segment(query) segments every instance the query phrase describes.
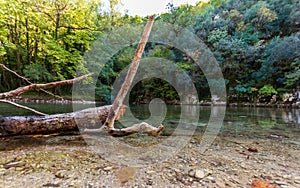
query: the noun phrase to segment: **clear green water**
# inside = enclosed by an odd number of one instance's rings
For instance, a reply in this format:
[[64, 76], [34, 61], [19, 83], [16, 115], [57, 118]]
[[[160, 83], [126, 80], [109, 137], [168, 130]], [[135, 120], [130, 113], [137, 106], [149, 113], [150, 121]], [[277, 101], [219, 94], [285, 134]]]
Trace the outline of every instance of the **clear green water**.
[[[264, 136], [268, 137], [276, 135], [285, 138], [300, 138], [300, 109], [255, 108], [241, 107], [226, 107], [226, 114], [221, 128], [219, 133], [224, 134], [229, 134], [253, 137], [258, 136]], [[198, 107], [193, 107], [189, 108], [188, 112], [185, 116], [195, 113], [196, 110], [199, 110], [200, 114], [198, 123], [194, 121], [184, 122], [188, 125], [197, 126], [196, 131], [205, 131], [208, 122], [211, 114], [216, 112], [222, 107], [217, 107], [203, 106]], [[152, 120], [155, 120], [157, 115], [157, 119], [161, 119], [162, 123], [166, 126], [165, 134], [175, 129], [178, 125], [180, 118], [182, 108], [178, 105], [168, 105], [165, 118], [160, 117], [159, 114], [153, 114]], [[72, 112], [73, 108], [72, 104], [25, 104], [28, 106], [36, 109], [42, 112], [50, 114]], [[130, 109], [135, 118], [126, 118], [126, 113], [121, 123], [134, 123], [140, 120], [147, 120], [150, 116], [149, 105], [139, 105], [137, 106], [131, 106]], [[30, 112], [5, 104], [0, 104], [0, 115], [32, 115]], [[76, 109], [82, 109], [91, 107], [95, 104], [82, 104], [80, 105], [76, 105]]]

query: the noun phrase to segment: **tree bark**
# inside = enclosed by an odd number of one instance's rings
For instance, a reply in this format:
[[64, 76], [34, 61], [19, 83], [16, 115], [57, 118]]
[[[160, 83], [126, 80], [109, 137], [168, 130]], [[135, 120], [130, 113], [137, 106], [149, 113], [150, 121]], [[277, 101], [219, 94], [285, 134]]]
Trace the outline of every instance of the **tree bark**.
[[14, 97], [19, 95], [25, 92], [33, 90], [44, 89], [54, 88], [55, 87], [65, 85], [72, 84], [76, 82], [80, 81], [87, 78], [88, 77], [92, 75], [93, 74], [87, 74], [73, 79], [67, 80], [59, 81], [43, 84], [31, 84], [27, 86], [17, 88], [17, 89], [9, 91], [4, 93], [0, 93], [0, 99], [5, 99]]
[[85, 130], [85, 132], [90, 132], [94, 133], [106, 131], [112, 136], [119, 137], [128, 135], [140, 132], [141, 133], [145, 133], [151, 136], [157, 137], [164, 129], [164, 125], [159, 125], [159, 127], [155, 127], [144, 122], [138, 124], [134, 124], [133, 126], [122, 129], [114, 129], [114, 123], [125, 98], [132, 84], [133, 79], [136, 74], [139, 64], [151, 31], [154, 22], [154, 18], [155, 17], [151, 16], [148, 21], [146, 25], [140, 41], [137, 48], [133, 59], [121, 88], [116, 97], [109, 112], [108, 116], [105, 122], [104, 126], [99, 129], [89, 130]]
[[143, 53], [151, 31], [153, 25], [154, 19], [153, 17], [150, 17], [146, 25], [141, 39], [137, 48], [133, 59], [121, 88], [116, 97], [112, 105], [112, 107], [105, 124], [105, 128], [108, 132], [114, 129], [114, 122], [116, 115], [118, 112], [123, 103], [124, 99], [126, 96], [131, 86], [134, 77], [137, 71], [139, 64], [141, 58]]
[[[7, 136], [19, 135], [30, 134], [47, 133], [47, 134], [55, 132], [71, 131], [78, 130], [78, 128], [98, 128], [104, 123], [111, 108], [111, 104], [107, 106], [105, 106], [94, 108], [85, 109], [83, 110], [70, 113], [50, 115], [46, 116], [0, 116], [0, 137]], [[126, 106], [122, 106], [122, 108], [117, 116], [117, 120], [122, 116], [125, 110]]]

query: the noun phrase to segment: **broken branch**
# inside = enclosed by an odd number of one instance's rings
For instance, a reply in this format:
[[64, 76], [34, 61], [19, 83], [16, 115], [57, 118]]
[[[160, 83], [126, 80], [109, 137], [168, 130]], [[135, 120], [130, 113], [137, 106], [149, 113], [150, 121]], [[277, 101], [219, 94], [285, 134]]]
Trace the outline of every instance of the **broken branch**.
[[[29, 81], [30, 80], [20, 75], [14, 71], [13, 71], [7, 67], [3, 64], [0, 64], [1, 67], [5, 70], [13, 74], [19, 78], [20, 78], [25, 81], [29, 84], [33, 84], [33, 83]], [[45, 93], [60, 99], [64, 99], [62, 97], [54, 94], [50, 92], [43, 89], [39, 89]]]
[[19, 95], [25, 92], [38, 89], [47, 89], [52, 88], [58, 86], [66, 85], [75, 83], [87, 78], [88, 77], [92, 75], [92, 73], [91, 73], [73, 79], [60, 81], [52, 82], [44, 84], [31, 84], [27, 86], [17, 88], [17, 89], [9, 91], [10, 92], [0, 93], [0, 99], [11, 98]]
[[32, 112], [38, 115], [44, 116], [49, 115], [44, 113], [43, 113], [31, 108], [18, 104], [11, 101], [5, 100], [0, 100], [1, 103], [6, 103], [14, 106], [18, 108], [24, 109]]

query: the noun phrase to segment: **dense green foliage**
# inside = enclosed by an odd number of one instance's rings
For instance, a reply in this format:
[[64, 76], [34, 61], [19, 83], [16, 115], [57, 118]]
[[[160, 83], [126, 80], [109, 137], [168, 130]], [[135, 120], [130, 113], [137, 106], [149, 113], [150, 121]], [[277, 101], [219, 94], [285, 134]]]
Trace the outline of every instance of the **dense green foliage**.
[[[74, 77], [76, 72], [76, 68], [81, 66], [81, 55], [89, 48], [89, 44], [96, 39], [96, 37], [100, 30], [99, 26], [97, 27], [98, 16], [95, 12], [98, 10], [99, 2], [93, 1], [76, 0], [72, 1], [63, 0], [59, 1], [37, 0], [33, 1], [29, 0], [20, 1], [16, 0], [11, 1], [5, 0], [1, 0], [0, 4], [1, 10], [0, 18], [1, 20], [0, 26], [1, 36], [0, 40], [1, 46], [0, 52], [1, 56], [1, 61], [10, 68], [18, 73], [27, 77], [34, 82], [46, 82], [54, 80], [62, 80]], [[1, 90], [10, 89], [20, 85], [19, 81], [11, 75], [4, 72], [1, 75]]]
[[[285, 91], [293, 92], [300, 85], [300, 2], [296, 0], [285, 1], [281, 0], [252, 1], [230, 0], [212, 0], [206, 3], [200, 1], [196, 6], [186, 5], [175, 7], [170, 3], [167, 8], [169, 12], [158, 16], [155, 22], [166, 22], [186, 28], [196, 34], [210, 49], [214, 54], [220, 65], [226, 80], [228, 95], [231, 99], [236, 100], [243, 98], [250, 100], [259, 95], [268, 94], [273, 95]], [[52, 1], [44, 0], [0, 0], [0, 62], [34, 82], [42, 83], [57, 80], [73, 78], [77, 70], [86, 73], [93, 70], [88, 70], [81, 61], [84, 53], [97, 38], [103, 34], [128, 23], [144, 25], [146, 19], [136, 16], [122, 15], [118, 10], [121, 1], [116, 0], [110, 1], [109, 11], [104, 11], [100, 0], [56, 0]], [[144, 56], [165, 58], [172, 61], [191, 76], [201, 99], [209, 97], [209, 88], [204, 74], [187, 55], [171, 47], [149, 43], [146, 48]], [[112, 57], [100, 74], [96, 90], [96, 95], [99, 100], [109, 101], [112, 84], [119, 73], [131, 62], [136, 46], [132, 45]], [[178, 99], [178, 95], [172, 86], [163, 80], [154, 79], [139, 82], [131, 94], [133, 98], [158, 97], [173, 101]], [[24, 84], [8, 72], [0, 71], [0, 91], [6, 91]], [[63, 92], [71, 91], [67, 86]]]

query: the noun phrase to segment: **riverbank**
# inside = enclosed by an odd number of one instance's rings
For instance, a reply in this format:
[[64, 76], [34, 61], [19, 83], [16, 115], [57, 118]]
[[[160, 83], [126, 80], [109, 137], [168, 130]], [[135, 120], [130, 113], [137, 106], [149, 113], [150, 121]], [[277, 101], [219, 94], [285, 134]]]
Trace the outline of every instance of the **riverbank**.
[[64, 96], [60, 99], [46, 96], [19, 96], [8, 100], [16, 103], [28, 103], [47, 104], [70, 104], [74, 103], [81, 104], [106, 104], [106, 102], [101, 101], [97, 101], [87, 100], [76, 98], [73, 101], [72, 96]]
[[[45, 136], [1, 138], [0, 155], [0, 187], [142, 187], [221, 187], [252, 187], [256, 183], [264, 183], [274, 187], [291, 188], [300, 186], [300, 163], [299, 159], [300, 153], [300, 142], [299, 137], [292, 136], [288, 139], [284, 137], [273, 137], [267, 133], [261, 137], [254, 137], [247, 134], [235, 136], [227, 133], [218, 136], [205, 153], [200, 152], [201, 135], [195, 135], [186, 146], [171, 158], [163, 162], [142, 167], [126, 166], [111, 162], [101, 155], [93, 153], [91, 149], [84, 141], [82, 137], [77, 135], [69, 136], [59, 136], [51, 135]], [[127, 143], [136, 144], [136, 137], [127, 137]], [[165, 137], [161, 136], [156, 141], [160, 142]], [[116, 155], [119, 147], [115, 146]]]
[[[106, 102], [102, 101], [95, 101], [78, 99], [72, 100], [72, 97], [70, 96], [63, 97], [63, 99], [57, 99], [49, 97], [41, 96], [20, 96], [9, 100], [18, 103], [31, 103], [52, 104], [70, 104], [74, 103], [81, 104], [107, 104]], [[257, 107], [278, 108], [296, 108], [300, 109], [300, 102], [292, 102], [286, 103], [282, 102], [276, 103], [263, 103], [237, 102], [232, 102], [228, 103], [224, 102], [216, 102], [202, 101], [197, 104], [197, 105], [206, 106], [210, 106], [212, 105], [217, 106], [221, 106], [242, 107]], [[167, 104], [174, 105], [180, 105], [180, 103], [176, 102], [178, 103], [169, 103]], [[194, 104], [183, 104], [186, 105], [196, 105]]]

